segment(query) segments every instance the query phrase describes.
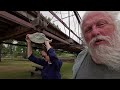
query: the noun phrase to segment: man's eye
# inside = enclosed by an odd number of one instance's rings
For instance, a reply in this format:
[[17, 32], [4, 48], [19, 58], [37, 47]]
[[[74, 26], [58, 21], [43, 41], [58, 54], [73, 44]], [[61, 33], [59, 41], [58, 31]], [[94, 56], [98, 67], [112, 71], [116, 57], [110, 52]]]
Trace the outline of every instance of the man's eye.
[[85, 29], [85, 33], [87, 33], [91, 31], [92, 29], [92, 27], [90, 26]]
[[99, 27], [103, 27], [108, 23], [105, 21], [101, 21], [95, 24], [97, 25], [95, 26]]
[[105, 23], [99, 23], [95, 26], [101, 27], [105, 25]]

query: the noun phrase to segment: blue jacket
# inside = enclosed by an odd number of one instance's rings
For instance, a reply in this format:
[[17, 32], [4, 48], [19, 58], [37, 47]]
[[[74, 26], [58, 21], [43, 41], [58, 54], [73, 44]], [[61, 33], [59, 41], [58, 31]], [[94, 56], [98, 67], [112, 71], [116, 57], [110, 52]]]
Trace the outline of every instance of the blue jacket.
[[50, 48], [47, 53], [48, 53], [48, 54], [50, 58], [50, 60], [52, 64], [50, 64], [43, 59], [37, 58], [32, 54], [31, 55], [28, 59], [33, 62], [37, 64], [44, 66], [43, 67], [42, 72], [41, 70], [42, 79], [61, 79], [61, 77], [60, 70], [62, 65], [62, 61], [58, 59], [53, 48]]

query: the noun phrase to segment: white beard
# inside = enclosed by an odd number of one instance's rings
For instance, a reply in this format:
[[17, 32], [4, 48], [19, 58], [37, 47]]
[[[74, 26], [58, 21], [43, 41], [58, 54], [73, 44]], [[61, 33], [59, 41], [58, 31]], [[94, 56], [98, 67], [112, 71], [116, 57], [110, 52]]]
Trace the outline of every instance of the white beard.
[[[108, 36], [98, 36], [91, 40], [88, 46], [89, 47], [89, 51], [91, 55], [93, 60], [99, 62], [101, 63], [99, 64], [103, 64], [107, 66], [108, 66], [109, 69], [113, 69], [117, 71], [120, 71], [120, 36], [118, 34], [114, 33], [113, 37], [112, 35], [113, 39], [112, 39]], [[102, 38], [110, 43], [108, 44], [110, 45], [104, 45], [102, 44], [94, 48], [93, 45], [93, 44], [96, 39], [96, 38], [100, 38], [98, 39]]]

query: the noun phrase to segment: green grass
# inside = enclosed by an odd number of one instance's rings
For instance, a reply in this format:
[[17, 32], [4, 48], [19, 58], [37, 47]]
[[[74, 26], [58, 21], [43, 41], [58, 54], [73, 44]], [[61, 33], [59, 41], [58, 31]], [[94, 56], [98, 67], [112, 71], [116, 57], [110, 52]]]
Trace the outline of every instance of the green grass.
[[0, 79], [32, 79], [32, 77], [30, 77], [30, 71], [33, 70], [32, 65], [36, 65], [35, 64], [29, 61], [15, 61], [11, 60], [7, 61], [9, 60], [5, 60], [1, 62], [0, 63]]
[[68, 62], [64, 62], [62, 66], [61, 71], [62, 79], [71, 79], [72, 77], [72, 69], [73, 63]]
[[[0, 79], [39, 79], [39, 77], [31, 77], [30, 72], [30, 71], [34, 69], [32, 66], [33, 65], [37, 65], [29, 61], [25, 61], [21, 60], [22, 61], [14, 60], [2, 60], [2, 62], [0, 62]], [[72, 67], [73, 63], [67, 62], [63, 62], [63, 64], [61, 70], [62, 79], [71, 79], [72, 77]]]

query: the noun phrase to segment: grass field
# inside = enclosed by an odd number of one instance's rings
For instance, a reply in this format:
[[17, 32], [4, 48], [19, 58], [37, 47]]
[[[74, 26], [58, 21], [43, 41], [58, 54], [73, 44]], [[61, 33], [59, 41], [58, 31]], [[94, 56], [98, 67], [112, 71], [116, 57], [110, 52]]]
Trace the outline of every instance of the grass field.
[[[31, 77], [30, 72], [30, 71], [34, 69], [32, 66], [33, 65], [37, 65], [29, 61], [25, 61], [21, 60], [22, 61], [18, 60], [20, 61], [16, 60], [2, 60], [2, 62], [0, 62], [0, 79], [39, 79], [39, 77]], [[61, 70], [62, 79], [71, 79], [72, 77], [72, 69], [73, 63], [69, 62], [63, 62], [63, 64]]]

